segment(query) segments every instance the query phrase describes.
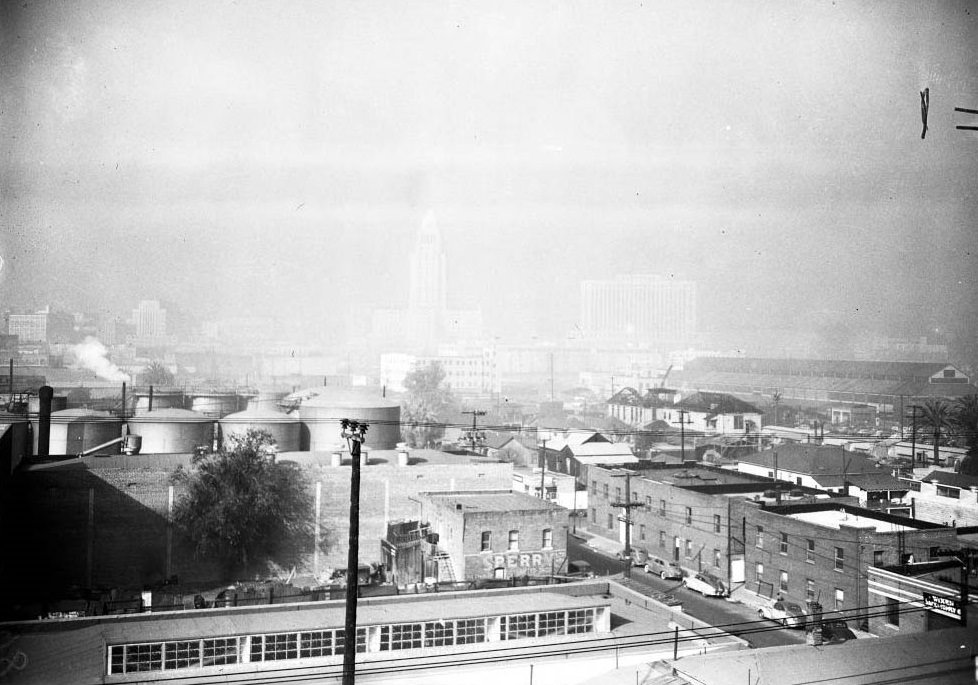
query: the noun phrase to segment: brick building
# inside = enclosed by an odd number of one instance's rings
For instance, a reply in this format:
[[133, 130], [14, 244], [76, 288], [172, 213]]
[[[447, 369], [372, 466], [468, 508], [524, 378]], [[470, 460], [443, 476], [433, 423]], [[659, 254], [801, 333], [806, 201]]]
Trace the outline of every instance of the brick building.
[[907, 489], [904, 499], [905, 503], [910, 505], [913, 516], [918, 519], [957, 527], [978, 525], [978, 477], [960, 474], [955, 472], [934, 470], [921, 478], [912, 478], [902, 479]]
[[428, 492], [421, 495], [421, 519], [437, 537], [437, 550], [432, 551], [444, 560], [437, 568], [437, 580], [474, 580], [484, 578], [508, 578], [522, 576], [548, 576], [560, 571], [566, 560], [568, 520], [568, 510], [547, 501], [506, 490]]
[[[883, 637], [900, 634], [916, 633], [955, 627], [961, 624], [961, 562], [952, 559], [938, 561], [892, 566], [882, 568], [872, 567], [867, 570], [869, 591], [869, 605], [877, 608], [869, 617], [870, 632]], [[969, 603], [966, 621], [972, 625], [978, 616], [978, 608]]]
[[783, 596], [801, 603], [812, 599], [820, 601], [826, 610], [852, 611], [854, 616], [864, 616], [866, 607], [872, 604], [868, 594], [867, 569], [919, 560], [937, 559], [939, 550], [958, 547], [956, 531], [951, 528], [837, 502], [795, 502], [779, 505], [742, 499], [731, 499], [732, 528], [739, 533], [731, 536], [731, 557], [743, 556], [745, 569], [744, 582], [747, 589], [763, 597]]

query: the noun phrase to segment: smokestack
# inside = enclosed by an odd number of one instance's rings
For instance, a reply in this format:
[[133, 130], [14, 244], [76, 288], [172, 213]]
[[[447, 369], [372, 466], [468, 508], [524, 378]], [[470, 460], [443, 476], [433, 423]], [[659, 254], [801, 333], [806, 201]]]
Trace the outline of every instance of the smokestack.
[[38, 452], [37, 454], [38, 458], [47, 458], [49, 454], [50, 431], [53, 393], [53, 388], [46, 385], [39, 388]]
[[9, 392], [11, 396], [11, 401], [13, 401], [14, 385], [14, 360], [11, 358], [9, 361]]
[[124, 422], [126, 419], [126, 399], [127, 401], [126, 392], [127, 386], [125, 380], [122, 383], [122, 407], [121, 416]]
[[153, 394], [154, 390], [153, 385], [150, 385], [149, 388], [148, 403], [148, 407], [147, 411], [150, 412], [153, 410]]

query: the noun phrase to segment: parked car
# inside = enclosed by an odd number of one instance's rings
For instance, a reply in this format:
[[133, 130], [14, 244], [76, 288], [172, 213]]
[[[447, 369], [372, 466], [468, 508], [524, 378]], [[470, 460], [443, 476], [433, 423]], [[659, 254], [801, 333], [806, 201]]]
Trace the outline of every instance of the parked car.
[[646, 562], [648, 555], [647, 550], [632, 547], [630, 555], [626, 555], [624, 548], [616, 553], [617, 558], [622, 561], [630, 557], [632, 566], [643, 566]]
[[582, 560], [568, 561], [568, 571], [567, 576], [575, 578], [591, 578], [595, 575], [589, 562]]
[[684, 575], [682, 568], [674, 561], [668, 560], [655, 556], [649, 556], [644, 568], [647, 573], [658, 575], [663, 579], [681, 579]]
[[838, 643], [857, 638], [841, 615], [833, 613], [827, 613], [822, 615], [821, 621], [822, 639], [824, 643]]
[[684, 577], [682, 582], [687, 588], [703, 594], [705, 596], [715, 596], [722, 597], [728, 594], [727, 588], [720, 579], [707, 572], [700, 572], [690, 576]]
[[767, 605], [763, 606], [759, 609], [758, 613], [761, 618], [768, 619], [780, 623], [782, 626], [796, 628], [805, 628], [808, 615], [806, 609], [797, 603], [782, 600], [778, 600], [771, 605]]

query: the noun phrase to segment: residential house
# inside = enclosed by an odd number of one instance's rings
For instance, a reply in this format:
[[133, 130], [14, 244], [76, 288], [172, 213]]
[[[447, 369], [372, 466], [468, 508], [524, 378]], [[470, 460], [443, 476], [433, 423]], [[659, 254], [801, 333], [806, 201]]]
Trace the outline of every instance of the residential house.
[[[873, 458], [864, 453], [847, 451], [843, 446], [831, 446], [802, 443], [790, 443], [767, 449], [739, 455], [736, 467], [738, 471], [766, 477], [812, 488], [834, 492], [845, 492], [846, 483], [858, 475], [876, 475], [887, 473]], [[884, 492], [900, 489], [896, 487], [885, 487]], [[894, 485], [890, 480], [884, 485]], [[870, 485], [868, 481], [863, 481], [863, 485]]]
[[587, 469], [593, 465], [616, 465], [633, 464], [639, 461], [627, 443], [614, 443], [602, 434], [594, 431], [572, 431], [551, 436], [542, 448], [547, 470], [573, 475], [580, 486], [585, 486], [587, 482]]
[[736, 433], [758, 435], [762, 424], [762, 411], [753, 405], [729, 394], [709, 392], [695, 392], [679, 399], [670, 407], [662, 409], [657, 417], [672, 425], [703, 432], [729, 434]]
[[978, 476], [965, 475], [949, 471], [934, 470], [920, 478], [902, 478], [907, 490], [903, 501], [910, 507], [912, 517], [920, 520], [958, 527], [978, 526]]

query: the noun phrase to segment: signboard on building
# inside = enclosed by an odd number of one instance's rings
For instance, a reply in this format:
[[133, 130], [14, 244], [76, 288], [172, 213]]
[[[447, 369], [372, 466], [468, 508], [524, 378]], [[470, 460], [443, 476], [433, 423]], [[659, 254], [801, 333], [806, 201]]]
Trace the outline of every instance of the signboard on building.
[[961, 620], [961, 615], [962, 607], [959, 599], [923, 592], [923, 598], [925, 607], [931, 611], [957, 620]]

